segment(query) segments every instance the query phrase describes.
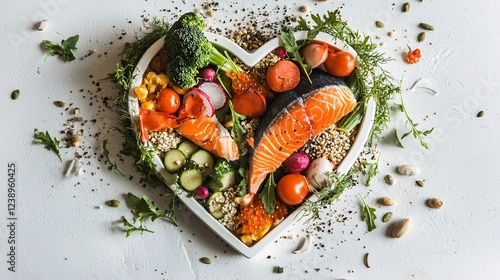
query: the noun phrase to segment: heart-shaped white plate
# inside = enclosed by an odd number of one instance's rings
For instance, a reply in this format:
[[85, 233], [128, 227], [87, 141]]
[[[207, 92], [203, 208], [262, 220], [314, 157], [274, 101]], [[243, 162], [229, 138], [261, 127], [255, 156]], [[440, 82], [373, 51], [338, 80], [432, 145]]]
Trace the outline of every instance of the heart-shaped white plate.
[[[292, 213], [277, 226], [272, 229], [259, 241], [250, 247], [247, 246], [221, 224], [198, 202], [184, 191], [180, 191], [179, 199], [209, 227], [231, 246], [242, 254], [249, 258], [254, 256], [266, 247], [272, 242], [287, 228], [293, 223], [296, 212]], [[251, 53], [247, 52], [230, 40], [222, 36], [212, 33], [206, 32], [205, 35], [213, 44], [223, 48], [242, 60], [245, 64], [251, 67], [255, 65], [267, 55], [282, 44], [279, 38], [275, 38], [267, 42], [257, 50]], [[129, 94], [128, 105], [134, 131], [139, 134], [138, 124], [139, 108], [139, 103], [134, 93], [134, 88], [142, 84], [142, 77], [153, 57], [162, 49], [164, 42], [164, 38], [160, 38], [147, 50], [139, 61], [134, 74], [135, 79], [133, 80]], [[367, 109], [356, 138], [347, 154], [337, 168], [338, 172], [345, 173], [349, 171], [362, 150], [368, 137], [374, 121], [376, 105], [374, 101], [370, 100], [368, 104]], [[170, 188], [174, 189], [181, 188], [175, 183], [177, 177], [167, 172], [160, 157], [156, 155], [154, 161], [156, 169]], [[342, 41], [334, 40], [331, 35], [321, 32], [315, 38], [315, 40], [322, 41], [343, 50], [356, 54], [354, 50]], [[297, 40], [303, 40], [307, 38], [307, 31], [300, 31], [293, 34]], [[314, 195], [309, 199], [315, 199]]]

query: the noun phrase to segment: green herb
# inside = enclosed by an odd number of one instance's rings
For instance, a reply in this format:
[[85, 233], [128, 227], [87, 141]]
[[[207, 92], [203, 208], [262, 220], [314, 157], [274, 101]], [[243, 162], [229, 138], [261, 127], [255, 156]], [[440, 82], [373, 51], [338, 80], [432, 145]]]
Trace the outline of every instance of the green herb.
[[299, 47], [293, 33], [282, 30], [280, 33], [280, 36], [283, 42], [283, 46], [291, 60], [296, 61], [300, 66], [307, 77], [310, 83], [313, 84], [309, 76], [312, 70], [311, 66], [304, 62], [304, 60], [300, 53], [301, 47], [305, 45], [308, 41], [314, 38], [317, 34], [317, 32], [311, 31], [308, 33], [308, 37]]
[[371, 185], [371, 181], [379, 172], [379, 168], [378, 170], [380, 158], [380, 154], [375, 162], [369, 162], [365, 160], [360, 161], [359, 169], [361, 170], [362, 174], [367, 176], [366, 179], [365, 184], [367, 187]]
[[48, 53], [45, 58], [45, 61], [48, 56], [54, 56], [58, 55], [62, 57], [64, 61], [73, 61], [75, 58], [73, 51], [77, 49], [76, 45], [79, 39], [79, 35], [75, 35], [65, 40], [63, 39], [60, 44], [56, 44], [48, 40], [43, 40], [42, 42], [44, 46], [48, 51]]
[[363, 220], [367, 223], [368, 229], [368, 231], [371, 231], [375, 229], [376, 227], [375, 221], [377, 217], [376, 217], [375, 213], [375, 209], [369, 206], [360, 194], [359, 195], [360, 199], [361, 198], [363, 205], [362, 212]]
[[[127, 238], [133, 231], [141, 231], [141, 235], [144, 231], [154, 233], [142, 224], [149, 218], [150, 218], [152, 222], [159, 218], [164, 219], [176, 225], [175, 219], [166, 212], [162, 210], [155, 206], [153, 202], [145, 195], [140, 198], [136, 196], [131, 193], [127, 193], [127, 197], [131, 206], [131, 211], [134, 215], [133, 223], [130, 223], [125, 217], [123, 218], [124, 224], [128, 229], [123, 230], [126, 234]], [[139, 227], [136, 227], [134, 224], [139, 221]]]
[[343, 41], [354, 49], [357, 54], [356, 67], [354, 72], [348, 77], [347, 82], [358, 101], [358, 107], [340, 121], [339, 128], [345, 131], [350, 131], [360, 123], [365, 113], [368, 101], [372, 99], [377, 103], [374, 123], [368, 139], [368, 145], [372, 146], [386, 127], [390, 119], [391, 110], [389, 102], [393, 97], [395, 93], [400, 92], [400, 86], [396, 84], [394, 78], [382, 66], [391, 60], [381, 53], [376, 50], [377, 44], [372, 42], [370, 37], [354, 31], [348, 27], [346, 22], [341, 20], [338, 9], [333, 12], [329, 12], [322, 17], [319, 15], [310, 15], [314, 25], [310, 26], [302, 16], [298, 21], [297, 30], [314, 30], [328, 33], [334, 37]]
[[244, 135], [245, 131], [242, 126], [240, 121], [246, 119], [245, 116], [238, 114], [234, 109], [232, 102], [229, 100], [228, 102], [231, 113], [231, 122], [232, 120], [231, 135], [232, 135], [235, 142], [240, 146], [240, 144], [244, 142]]
[[109, 170], [115, 170], [115, 172], [120, 174], [123, 176], [125, 176], [119, 169], [116, 163], [117, 162], [112, 162], [109, 157], [109, 151], [107, 148], [108, 141], [109, 140], [105, 139], [102, 146], [103, 148], [104, 164], [109, 164], [108, 169]]
[[404, 148], [403, 144], [402, 143], [400, 138], [399, 138], [397, 130], [395, 130], [395, 139], [396, 145], [402, 148]]
[[355, 172], [355, 168], [353, 166], [348, 173], [344, 174], [340, 174], [336, 171], [326, 173], [327, 178], [326, 179], [325, 184], [319, 191], [315, 190], [314, 192], [316, 195], [317, 199], [313, 201], [307, 199], [303, 204], [297, 215], [299, 220], [305, 217], [308, 217], [305, 223], [309, 222], [312, 218], [313, 219], [319, 218], [320, 211], [324, 208], [331, 205], [343, 192], [347, 188], [354, 184], [352, 176]]
[[60, 142], [56, 137], [52, 138], [48, 132], [47, 130], [45, 133], [38, 131], [38, 129], [34, 129], [34, 139], [33, 143], [35, 144], [39, 144], [44, 145], [47, 150], [50, 150], [54, 152], [59, 158], [62, 162], [62, 157], [60, 153]]
[[239, 197], [244, 196], [246, 193], [247, 195], [247, 187], [248, 183], [245, 175], [246, 169], [243, 167], [239, 167], [238, 170], [238, 175], [239, 182], [237, 186], [240, 190], [238, 191], [236, 195]]
[[262, 191], [259, 196], [263, 202], [265, 211], [271, 214], [274, 212], [275, 204], [276, 204], [275, 193], [275, 189], [276, 185], [274, 179], [274, 173], [270, 173], [268, 177], [265, 185]]
[[409, 131], [405, 133], [401, 136], [401, 139], [403, 139], [409, 135], [412, 134], [414, 138], [418, 139], [423, 147], [427, 149], [429, 148], [427, 143], [424, 141], [424, 137], [429, 135], [434, 129], [435, 128], [428, 129], [430, 130], [421, 131], [417, 128], [418, 124], [413, 121], [409, 115], [404, 104], [403, 96], [401, 93], [400, 98], [401, 104], [396, 104], [398, 108], [406, 117], [407, 121], [406, 123], [410, 125], [410, 131]]

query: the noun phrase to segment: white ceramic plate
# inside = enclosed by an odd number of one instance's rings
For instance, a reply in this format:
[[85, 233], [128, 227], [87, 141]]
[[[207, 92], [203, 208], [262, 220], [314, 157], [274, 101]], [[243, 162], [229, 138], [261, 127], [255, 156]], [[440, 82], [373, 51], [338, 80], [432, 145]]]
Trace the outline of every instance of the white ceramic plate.
[[[180, 191], [179, 199], [209, 227], [231, 246], [242, 254], [249, 258], [254, 256], [272, 242], [287, 228], [294, 222], [295, 212], [291, 213], [288, 217], [277, 226], [272, 229], [259, 241], [252, 246], [248, 247], [214, 218], [210, 214], [202, 205], [193, 198], [189, 197], [186, 192]], [[225, 49], [229, 52], [238, 57], [247, 65], [251, 67], [256, 64], [269, 53], [279, 46], [281, 42], [279, 38], [275, 38], [266, 43], [257, 50], [251, 53], [247, 52], [225, 37], [212, 33], [205, 32], [205, 35], [212, 43]], [[141, 85], [143, 75], [147, 68], [152, 58], [162, 49], [164, 42], [164, 38], [161, 38], [148, 49], [140, 60], [134, 73], [135, 78], [131, 85], [128, 103], [134, 131], [138, 134], [139, 103], [134, 93], [134, 88]], [[371, 130], [375, 114], [375, 102], [372, 99], [368, 104], [366, 114], [361, 124], [358, 134], [347, 155], [338, 166], [337, 170], [341, 173], [348, 172], [356, 160], [363, 148]], [[176, 175], [169, 174], [165, 168], [158, 154], [154, 160], [157, 172], [161, 175], [168, 186], [174, 190], [182, 190], [176, 183]], [[354, 54], [356, 54], [352, 48], [341, 41], [334, 40], [329, 34], [320, 32], [316, 37], [315, 40], [323, 41], [338, 48], [349, 51]], [[293, 34], [297, 40], [303, 40], [307, 38], [307, 31], [300, 31]], [[314, 195], [309, 199], [315, 199]]]

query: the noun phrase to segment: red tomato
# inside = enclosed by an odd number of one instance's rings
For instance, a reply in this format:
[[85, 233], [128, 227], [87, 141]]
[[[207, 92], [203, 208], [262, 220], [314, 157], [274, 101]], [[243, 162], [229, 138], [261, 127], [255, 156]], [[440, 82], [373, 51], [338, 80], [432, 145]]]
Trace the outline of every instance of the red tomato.
[[355, 60], [354, 56], [350, 53], [345, 51], [330, 49], [326, 60], [323, 65], [325, 69], [330, 75], [339, 77], [343, 77], [347, 76], [354, 70], [355, 66]]
[[170, 114], [172, 114], [176, 113], [179, 108], [181, 103], [180, 98], [177, 92], [174, 90], [170, 88], [165, 88], [158, 93], [156, 100], [156, 110]]
[[281, 178], [276, 187], [276, 190], [278, 195], [282, 202], [290, 206], [297, 205], [303, 202], [305, 198], [309, 192], [309, 187], [306, 179], [303, 175], [297, 174], [288, 174]]

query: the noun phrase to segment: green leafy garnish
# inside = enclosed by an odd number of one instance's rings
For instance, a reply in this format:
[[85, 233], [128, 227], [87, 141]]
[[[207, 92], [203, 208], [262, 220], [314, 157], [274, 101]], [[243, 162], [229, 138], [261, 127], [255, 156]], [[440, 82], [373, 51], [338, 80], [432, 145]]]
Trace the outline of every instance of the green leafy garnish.
[[247, 195], [247, 187], [248, 183], [245, 175], [246, 169], [243, 167], [239, 167], [238, 170], [238, 177], [237, 177], [239, 182], [237, 186], [238, 188], [239, 186], [239, 190], [236, 195], [236, 196], [240, 197], [245, 195], [246, 193]]
[[291, 60], [296, 61], [300, 66], [307, 77], [310, 83], [313, 84], [309, 76], [312, 70], [311, 66], [304, 62], [304, 60], [300, 52], [301, 47], [305, 45], [308, 41], [314, 38], [317, 34], [317, 32], [312, 31], [308, 33], [308, 40], [305, 40], [299, 47], [293, 33], [282, 30], [280, 33], [280, 36], [283, 42], [283, 46]]
[[401, 140], [398, 135], [398, 131], [396, 129], [395, 132], [395, 141], [396, 145], [402, 148], [404, 148], [403, 144], [402, 144]]
[[360, 193], [359, 196], [361, 198], [363, 205], [362, 212], [363, 220], [367, 223], [368, 229], [368, 231], [371, 231], [375, 229], [376, 227], [375, 221], [377, 217], [375, 214], [375, 209], [369, 206], [361, 195]]
[[354, 184], [352, 176], [355, 172], [355, 168], [353, 166], [348, 173], [344, 174], [340, 174], [336, 171], [326, 173], [327, 177], [324, 186], [319, 190], [315, 190], [313, 194], [316, 194], [316, 200], [307, 200], [303, 203], [302, 207], [297, 215], [299, 220], [305, 217], [308, 217], [305, 223], [309, 222], [312, 218], [313, 219], [319, 218], [320, 211], [324, 208], [331, 205], [344, 191], [347, 188]]
[[401, 103], [400, 104], [396, 104], [398, 108], [406, 117], [407, 121], [406, 123], [410, 125], [410, 131], [409, 131], [405, 133], [401, 136], [401, 139], [403, 139], [409, 135], [412, 134], [414, 138], [418, 139], [423, 147], [427, 149], [429, 148], [427, 143], [424, 141], [424, 137], [429, 135], [434, 129], [435, 128], [428, 129], [430, 130], [421, 131], [417, 128], [418, 124], [413, 121], [409, 115], [404, 104], [403, 96], [401, 93], [400, 98]]
[[244, 142], [244, 135], [245, 131], [242, 126], [241, 123], [242, 120], [247, 119], [242, 115], [237, 113], [234, 109], [232, 102], [229, 100], [228, 102], [231, 113], [231, 120], [232, 122], [231, 133], [235, 142], [240, 146], [240, 144]]
[[268, 177], [265, 185], [262, 191], [259, 196], [263, 203], [265, 211], [271, 215], [274, 211], [275, 206], [276, 202], [275, 195], [275, 190], [276, 184], [274, 180], [274, 173], [270, 173]]
[[378, 170], [380, 158], [380, 153], [377, 159], [377, 160], [373, 162], [369, 162], [365, 160], [361, 160], [359, 165], [359, 169], [360, 169], [363, 175], [366, 175], [366, 179], [365, 184], [368, 188], [370, 186], [372, 178], [373, 179], [379, 172], [379, 168]]
[[[154, 233], [142, 224], [149, 218], [150, 218], [152, 222], [159, 218], [164, 219], [176, 225], [176, 219], [170, 213], [172, 212], [166, 212], [162, 210], [155, 206], [153, 202], [145, 195], [140, 198], [131, 193], [128, 193], [127, 196], [131, 207], [131, 211], [134, 215], [134, 222], [130, 223], [124, 216], [123, 220], [125, 226], [130, 228], [122, 230], [127, 233], [126, 234], [127, 237], [131, 235], [134, 231], [146, 232]], [[134, 224], [139, 221], [139, 227], [136, 227]]]
[[62, 57], [64, 61], [73, 61], [75, 58], [73, 51], [77, 49], [76, 45], [79, 39], [79, 35], [75, 35], [65, 40], [63, 39], [60, 44], [56, 44], [52, 42], [49, 40], [43, 40], [42, 42], [44, 46], [48, 51], [48, 52], [44, 60], [49, 56], [54, 56], [58, 55]]
[[105, 139], [102, 146], [103, 148], [104, 164], [108, 165], [109, 163], [108, 170], [115, 170], [115, 172], [120, 174], [123, 176], [125, 176], [119, 169], [115, 161], [113, 163], [109, 157], [109, 151], [107, 148], [108, 141], [109, 140]]
[[347, 82], [358, 102], [357, 107], [349, 114], [340, 121], [338, 128], [344, 131], [350, 131], [356, 127], [361, 121], [366, 111], [368, 101], [372, 99], [377, 103], [374, 123], [367, 142], [369, 146], [373, 145], [387, 125], [390, 120], [390, 116], [391, 110], [389, 102], [393, 97], [395, 93], [400, 92], [400, 87], [389, 73], [381, 67], [391, 60], [382, 53], [376, 51], [377, 44], [373, 43], [370, 37], [354, 31], [347, 26], [347, 23], [340, 18], [339, 9], [333, 12], [329, 12], [321, 17], [319, 14], [310, 16], [314, 24], [312, 27], [302, 16], [298, 21], [297, 30], [313, 30], [327, 33], [344, 42], [355, 50], [357, 54], [356, 67], [353, 73], [348, 77]]
[[53, 151], [59, 158], [62, 162], [62, 157], [60, 153], [60, 141], [55, 137], [52, 138], [50, 134], [49, 134], [47, 130], [45, 133], [38, 131], [38, 129], [34, 129], [34, 139], [33, 143], [35, 144], [39, 144], [44, 145], [45, 149]]

